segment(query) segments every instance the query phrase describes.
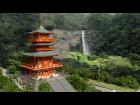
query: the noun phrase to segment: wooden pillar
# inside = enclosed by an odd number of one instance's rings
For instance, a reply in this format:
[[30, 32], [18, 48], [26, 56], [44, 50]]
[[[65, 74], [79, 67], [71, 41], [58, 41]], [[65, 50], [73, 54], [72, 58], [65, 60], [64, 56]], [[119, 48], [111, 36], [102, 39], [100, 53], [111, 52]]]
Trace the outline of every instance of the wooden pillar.
[[64, 69], [62, 69], [63, 73], [63, 77], [64, 75]]
[[30, 75], [30, 70], [28, 70], [28, 74]]
[[26, 76], [26, 68], [24, 73], [25, 73]]
[[31, 75], [31, 69], [30, 71], [30, 77]]
[[41, 78], [43, 78], [43, 70], [41, 70]]

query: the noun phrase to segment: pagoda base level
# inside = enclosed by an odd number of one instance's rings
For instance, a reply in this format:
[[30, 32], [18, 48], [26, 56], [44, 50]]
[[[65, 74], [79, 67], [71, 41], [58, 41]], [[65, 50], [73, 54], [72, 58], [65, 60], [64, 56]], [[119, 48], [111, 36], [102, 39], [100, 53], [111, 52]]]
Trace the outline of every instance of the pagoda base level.
[[58, 77], [60, 75], [58, 74], [52, 74], [48, 76], [37, 76], [37, 80], [42, 79], [50, 78], [54, 77]]
[[58, 69], [52, 69], [42, 70], [34, 71], [29, 69], [25, 69], [25, 70], [24, 74], [35, 78], [38, 80], [39, 79], [51, 78], [59, 76], [58, 73]]

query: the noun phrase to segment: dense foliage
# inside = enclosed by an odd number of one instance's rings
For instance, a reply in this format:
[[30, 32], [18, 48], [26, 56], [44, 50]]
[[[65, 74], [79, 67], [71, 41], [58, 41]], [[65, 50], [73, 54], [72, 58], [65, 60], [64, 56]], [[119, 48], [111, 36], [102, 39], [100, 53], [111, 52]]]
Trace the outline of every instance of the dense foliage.
[[[94, 46], [90, 46], [95, 48], [94, 50], [99, 53], [104, 52], [109, 54], [113, 54], [127, 56], [133, 53], [140, 54], [140, 42], [139, 44], [140, 36], [140, 14], [138, 13], [123, 13], [121, 14], [110, 15], [108, 14], [91, 14], [89, 17], [87, 27], [88, 29], [92, 29], [98, 31], [97, 34], [97, 38], [96, 43], [93, 44]], [[94, 47], [95, 45], [97, 47]]]
[[[101, 56], [96, 55], [96, 57], [90, 57], [95, 59], [90, 60], [92, 59], [89, 60], [88, 57], [81, 54], [77, 52], [72, 52], [68, 55], [68, 59], [73, 59], [71, 60], [64, 65], [68, 65], [65, 67], [64, 66], [65, 71], [72, 75], [76, 75], [75, 74], [84, 79], [86, 76], [86, 80], [90, 79], [89, 78], [104, 82], [109, 83], [110, 83], [114, 84], [131, 88], [137, 88], [139, 87], [140, 79], [140, 67], [137, 63], [136, 59], [135, 60], [136, 63], [132, 62], [132, 56], [131, 59], [127, 57], [115, 56], [111, 56], [107, 55]], [[75, 60], [79, 61], [79, 63], [77, 63], [78, 68], [73, 67], [69, 66], [72, 64], [73, 61], [75, 64]], [[83, 63], [89, 64], [87, 65], [89, 66], [84, 66]]]
[[73, 75], [67, 78], [67, 79], [74, 87], [76, 89], [81, 92], [85, 92], [86, 88], [87, 90], [88, 85], [86, 81], [83, 81], [85, 80], [80, 77], [76, 75]]
[[89, 83], [87, 82], [89, 81], [87, 81], [83, 78], [77, 75], [72, 75], [69, 77], [67, 77], [67, 80], [72, 84], [74, 88], [80, 92], [98, 92], [100, 91], [94, 88], [96, 87], [91, 87]]
[[40, 80], [39, 88], [39, 92], [53, 92], [52, 86], [51, 88], [50, 85], [44, 80]]
[[4, 75], [3, 77], [0, 69], [0, 92], [22, 92], [22, 90], [18, 88], [12, 80], [12, 79], [4, 77]]
[[45, 28], [46, 26], [48, 30], [51, 29], [58, 29], [69, 30], [73, 30], [77, 29], [78, 30], [82, 29], [85, 17], [86, 17], [86, 15], [73, 13], [69, 14], [65, 13], [58, 13], [60, 14], [52, 13], [46, 13], [42, 14], [38, 13], [0, 13], [0, 49], [1, 47], [0, 53], [1, 57], [0, 58], [0, 66], [5, 67], [9, 66], [9, 58], [15, 53], [19, 51], [24, 51], [27, 49], [27, 45], [24, 43], [27, 43], [27, 38], [29, 37], [28, 32], [35, 30], [39, 25], [40, 23], [40, 15], [44, 15], [45, 21]]
[[[85, 87], [80, 87], [84, 85], [86, 86], [85, 82], [89, 78], [104, 82], [111, 83], [127, 87], [134, 88], [138, 88], [140, 81], [140, 22], [140, 13], [120, 13], [112, 15], [105, 13], [94, 13], [88, 14], [78, 13], [80, 14], [74, 13], [58, 13], [60, 14], [52, 13], [43, 13], [45, 20], [45, 26], [47, 29], [76, 30], [83, 30], [83, 29], [96, 31], [96, 36], [95, 40], [91, 35], [92, 42], [91, 40], [90, 48], [92, 53], [91, 56], [84, 56], [78, 52], [70, 53], [68, 59], [63, 60], [64, 65], [65, 65], [63, 69], [69, 74], [74, 75], [71, 79], [71, 83], [75, 84], [74, 86], [81, 91], [85, 91]], [[38, 27], [39, 23], [39, 18], [40, 14], [36, 13], [0, 13], [0, 49], [1, 47], [0, 53], [1, 57], [0, 58], [0, 66], [7, 68], [9, 72], [13, 74], [20, 70], [19, 66], [22, 58], [22, 52], [27, 49], [26, 42], [27, 44], [27, 38], [29, 37], [28, 33]], [[81, 51], [82, 46], [78, 44], [78, 45], [72, 48], [73, 51]], [[40, 87], [41, 91], [45, 91], [49, 88], [43, 83]], [[12, 85], [12, 82], [3, 77], [2, 76], [0, 80]], [[4, 89], [10, 88], [6, 86], [8, 85], [3, 86], [1, 81], [1, 88]], [[77, 85], [72, 80], [76, 79], [81, 86]]]

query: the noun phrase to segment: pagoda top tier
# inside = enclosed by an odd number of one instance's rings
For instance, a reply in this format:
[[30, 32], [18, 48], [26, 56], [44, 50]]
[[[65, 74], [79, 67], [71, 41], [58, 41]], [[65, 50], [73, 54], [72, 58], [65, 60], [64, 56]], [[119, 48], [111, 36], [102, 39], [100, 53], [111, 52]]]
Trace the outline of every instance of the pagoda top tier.
[[30, 34], [52, 34], [54, 33], [47, 30], [41, 25], [39, 25], [41, 26], [37, 29], [31, 32], [28, 33]]

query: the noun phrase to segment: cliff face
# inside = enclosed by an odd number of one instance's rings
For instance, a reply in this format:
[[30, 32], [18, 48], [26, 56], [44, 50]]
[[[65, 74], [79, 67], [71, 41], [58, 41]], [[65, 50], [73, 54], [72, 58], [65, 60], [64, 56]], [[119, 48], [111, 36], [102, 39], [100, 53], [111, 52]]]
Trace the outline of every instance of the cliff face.
[[[69, 31], [57, 30], [53, 30], [54, 34], [51, 36], [57, 38], [58, 40], [55, 45], [56, 48], [60, 50], [60, 53], [63, 55], [61, 56], [65, 56], [68, 52], [72, 51], [75, 47], [75, 50], [79, 48], [80, 48], [80, 51], [82, 51], [82, 30], [76, 31]], [[93, 50], [94, 48], [94, 44], [96, 41], [96, 34], [95, 34], [96, 32], [90, 30], [86, 30], [85, 33], [85, 39], [89, 45], [89, 48]]]
[[52, 37], [54, 37], [58, 39], [58, 40], [55, 45], [56, 45], [56, 48], [59, 49], [62, 54], [67, 54], [70, 50], [71, 52], [71, 46], [77, 46], [80, 42], [81, 44], [81, 31], [67, 31], [57, 30], [53, 30], [54, 34]]

